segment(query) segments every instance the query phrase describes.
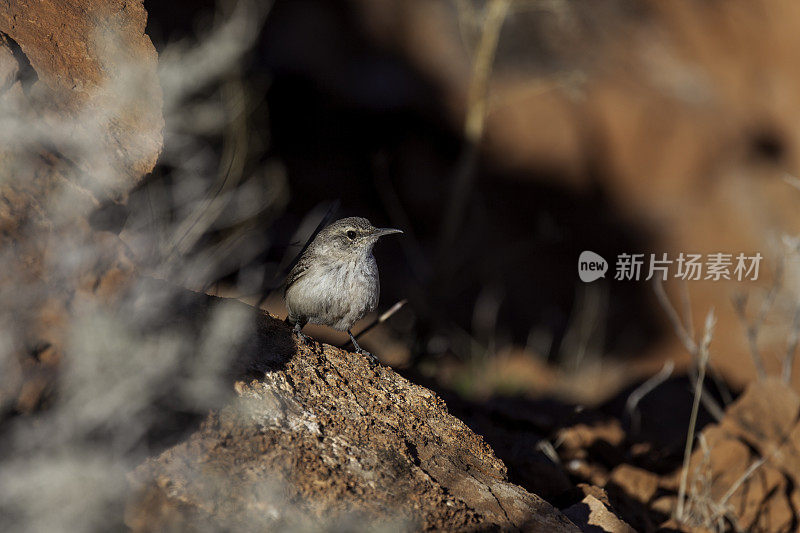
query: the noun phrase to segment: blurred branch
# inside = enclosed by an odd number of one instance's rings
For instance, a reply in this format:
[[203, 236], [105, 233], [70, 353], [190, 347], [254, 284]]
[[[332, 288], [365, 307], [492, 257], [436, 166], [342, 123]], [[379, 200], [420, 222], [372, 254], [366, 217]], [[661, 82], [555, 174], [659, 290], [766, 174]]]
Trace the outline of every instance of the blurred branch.
[[458, 162], [449, 193], [449, 202], [445, 213], [440, 240], [440, 263], [446, 263], [448, 253], [461, 223], [474, 180], [477, 155], [477, 147], [483, 135], [490, 79], [495, 55], [501, 29], [509, 9], [512, 0], [490, 0], [482, 27], [481, 37], [477, 47], [472, 68], [472, 73], [467, 95], [467, 107], [464, 128], [466, 142]]
[[686, 326], [681, 320], [666, 294], [662, 284], [658, 279], [654, 278], [654, 289], [658, 300], [661, 306], [667, 314], [667, 316], [671, 323], [674, 330], [688, 352], [693, 356], [697, 356], [698, 347], [689, 331], [692, 331], [693, 325]]
[[[577, 286], [576, 303], [573, 308], [559, 351], [559, 361], [564, 362], [563, 366], [570, 367], [570, 370], [576, 371], [582, 366], [585, 357], [591, 346], [597, 348], [593, 356], [594, 361], [601, 361], [600, 354], [603, 346], [607, 321], [608, 297], [608, 286], [604, 284], [581, 284]], [[570, 364], [566, 364], [568, 360]]]
[[550, 441], [545, 439], [542, 439], [536, 444], [535, 449], [541, 452], [554, 464], [560, 465], [561, 461], [557, 452], [554, 446]]
[[691, 457], [698, 413], [701, 396], [703, 395], [703, 383], [709, 358], [709, 348], [716, 320], [713, 307], [709, 312], [706, 318], [703, 337], [699, 346], [699, 375], [695, 387], [694, 398], [687, 435], [677, 503], [675, 514], [675, 518], [680, 524], [683, 519], [689, 463]]
[[[357, 339], [368, 332], [375, 327], [385, 322], [401, 309], [408, 301], [404, 299], [396, 303], [374, 320], [357, 334], [353, 336]], [[348, 340], [345, 344], [341, 345], [340, 348], [346, 348], [352, 345], [352, 341]]]
[[758, 348], [758, 337], [760, 329], [764, 322], [767, 314], [773, 306], [776, 298], [782, 286], [784, 269], [783, 260], [780, 260], [776, 268], [775, 278], [766, 296], [762, 302], [754, 321], [752, 323], [747, 319], [746, 308], [748, 297], [746, 294], [733, 295], [733, 306], [745, 330], [751, 354], [760, 381], [766, 377], [766, 373], [761, 355]]
[[659, 372], [647, 380], [634, 390], [628, 397], [625, 407], [625, 411], [631, 421], [631, 431], [634, 435], [639, 433], [640, 418], [637, 408], [639, 403], [644, 397], [662, 384], [671, 377], [675, 367], [674, 361], [668, 360]]
[[[161, 154], [162, 163], [175, 169], [171, 174], [181, 183], [179, 203], [166, 209], [164, 214], [167, 236], [159, 250], [162, 272], [158, 277], [189, 276], [179, 282], [195, 285], [193, 278], [199, 271], [188, 256], [215, 225], [237, 197], [239, 187], [245, 180], [246, 163], [251, 154], [249, 113], [252, 109], [241, 67], [241, 58], [251, 49], [270, 10], [272, 2], [256, 2], [252, 0], [239, 0], [218, 5], [211, 30], [194, 46], [185, 41], [174, 43], [164, 49], [159, 56], [159, 79], [163, 89], [166, 145], [173, 147]], [[216, 158], [205, 141], [200, 140], [201, 134], [221, 136], [223, 153]], [[269, 199], [262, 211], [279, 203], [280, 197], [276, 196]], [[200, 279], [201, 285], [209, 281]]]
[[200, 207], [193, 211], [176, 230], [176, 238], [166, 259], [170, 261], [187, 253], [211, 226], [224, 208], [230, 201], [230, 197], [222, 193], [233, 189], [239, 184], [243, 176], [245, 160], [247, 155], [248, 135], [249, 131], [246, 112], [246, 97], [243, 81], [240, 75], [234, 75], [221, 86], [222, 97], [226, 110], [233, 118], [228, 122], [223, 139], [223, 150], [215, 187], [210, 190]]
[[685, 323], [689, 337], [693, 339], [695, 338], [695, 333], [693, 321], [693, 316], [690, 297], [686, 281], [683, 281], [680, 285], [680, 293], [685, 319]]
[[794, 187], [799, 190], [800, 190], [800, 179], [788, 173], [786, 173], [783, 177], [784, 181], [793, 187]]
[[481, 37], [473, 65], [471, 82], [469, 88], [467, 98], [467, 114], [465, 124], [465, 135], [469, 143], [477, 144], [483, 135], [488, 90], [494, 59], [501, 29], [506, 17], [511, 1], [507, 0], [491, 0], [488, 9], [483, 25]]
[[[667, 295], [660, 280], [654, 278], [654, 290], [661, 306], [667, 314], [674, 330], [691, 356], [696, 366], [700, 366], [700, 347], [693, 337], [693, 325], [689, 323], [691, 316], [689, 296], [687, 290], [682, 297], [687, 314], [686, 323], [682, 321]], [[703, 385], [703, 391], [700, 398], [705, 408], [717, 421], [721, 420], [724, 414], [723, 410], [710, 394]], [[699, 377], [694, 372], [690, 372], [690, 378], [694, 386], [698, 387]], [[710, 368], [710, 364], [706, 361], [705, 365]]]
[[719, 503], [720, 508], [724, 509], [726, 506], [728, 501], [740, 486], [756, 472], [761, 466], [767, 462], [769, 458], [775, 454], [780, 449], [777, 447], [767, 456], [761, 456], [758, 460], [754, 461], [741, 477], [736, 482], [731, 485], [722, 498]]
[[782, 372], [782, 378], [785, 383], [789, 384], [791, 380], [794, 359], [800, 335], [800, 305], [797, 305], [795, 309], [793, 320], [787, 343], [787, 348], [783, 363]]

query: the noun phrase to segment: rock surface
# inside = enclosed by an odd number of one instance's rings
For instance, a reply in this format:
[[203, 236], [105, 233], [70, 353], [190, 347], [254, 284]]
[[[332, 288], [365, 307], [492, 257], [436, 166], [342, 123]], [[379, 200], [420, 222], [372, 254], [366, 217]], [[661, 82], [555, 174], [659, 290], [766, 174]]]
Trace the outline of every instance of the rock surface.
[[162, 145], [164, 121], [161, 112], [161, 90], [157, 77], [157, 54], [148, 36], [144, 33], [147, 17], [141, 1], [103, 0], [45, 0], [34, 2], [10, 2], [0, 8], [0, 34], [12, 42], [17, 56], [30, 71], [27, 75], [32, 80], [26, 104], [38, 114], [34, 128], [50, 129], [34, 133], [46, 137], [51, 147], [80, 168], [82, 176], [70, 176], [99, 198], [115, 198], [126, 193], [154, 166]]
[[796, 510], [800, 497], [797, 487], [800, 480], [797, 458], [800, 445], [800, 397], [776, 377], [752, 384], [738, 400], [730, 406], [720, 424], [710, 426], [703, 431], [701, 441], [693, 455], [689, 469], [689, 490], [686, 521], [689, 526], [708, 525], [707, 517], [724, 518], [738, 528], [749, 531], [791, 531], [797, 528]]
[[0, 5], [0, 114], [4, 120], [0, 133], [0, 299], [15, 303], [0, 310], [0, 327], [14, 356], [8, 357], [0, 379], [0, 411], [31, 412], [41, 405], [51, 390], [64, 347], [65, 327], [74, 308], [83, 299], [108, 299], [123, 289], [135, 269], [123, 245], [115, 236], [92, 230], [88, 216], [101, 202], [120, 199], [153, 168], [162, 145], [161, 91], [157, 76], [157, 55], [144, 30], [147, 16], [140, 2], [71, 0], [64, 2], [47, 0], [34, 2], [10, 2]]
[[262, 378], [236, 382], [237, 400], [209, 416], [199, 430], [182, 443], [147, 461], [131, 475], [139, 494], [128, 507], [127, 522], [136, 532], [178, 527], [238, 528], [313, 528], [336, 523], [376, 527], [381, 524], [410, 529], [473, 530], [578, 531], [574, 525], [544, 500], [507, 481], [505, 467], [481, 438], [448, 412], [444, 402], [429, 390], [413, 384], [385, 366], [372, 364], [366, 357], [325, 345], [286, 344], [289, 329], [277, 320], [264, 316], [261, 345], [285, 348], [268, 354], [256, 366], [266, 370]]
[[591, 495], [587, 495], [581, 502], [570, 507], [563, 511], [565, 515], [570, 518], [572, 522], [578, 525], [584, 532], [599, 531], [613, 533], [634, 533], [635, 531], [627, 524], [619, 518], [611, 511], [605, 503]]
[[[797, 510], [800, 500], [797, 451], [800, 446], [800, 398], [779, 379], [769, 378], [750, 385], [742, 395], [726, 409], [724, 417], [719, 423], [709, 425], [698, 435], [688, 469], [686, 496], [683, 515], [680, 519], [675, 517], [682, 466], [661, 475], [624, 461], [614, 468], [604, 486], [614, 507], [622, 518], [642, 531], [654, 531], [660, 528], [684, 531], [733, 530], [756, 531], [795, 531], [798, 523]], [[575, 516], [566, 510], [566, 514], [575, 520]], [[599, 469], [595, 464], [589, 470]]]

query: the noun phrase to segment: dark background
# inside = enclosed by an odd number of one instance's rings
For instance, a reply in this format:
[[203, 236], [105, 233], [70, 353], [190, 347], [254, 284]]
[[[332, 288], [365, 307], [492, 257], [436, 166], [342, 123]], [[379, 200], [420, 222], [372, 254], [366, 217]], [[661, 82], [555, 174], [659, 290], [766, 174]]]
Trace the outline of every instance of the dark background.
[[[585, 286], [575, 276], [579, 252], [590, 249], [613, 261], [617, 253], [645, 251], [654, 238], [635, 222], [619, 214], [603, 189], [600, 168], [589, 161], [582, 172], [590, 185], [580, 190], [559, 184], [563, 177], [548, 165], [528, 170], [511, 169], [479, 147], [474, 158], [461, 133], [461, 123], [446, 110], [447, 97], [399, 51], [373, 41], [364, 31], [354, 4], [346, 1], [275, 1], [253, 48], [235, 70], [247, 91], [248, 148], [244, 176], [259, 180], [257, 169], [277, 160], [285, 169], [290, 198], [281, 213], [270, 211], [252, 226], [235, 262], [228, 255], [204, 281], [232, 286], [243, 296], [270, 291], [283, 275], [279, 263], [286, 257], [295, 231], [311, 212], [316, 221], [329, 205], [338, 204], [336, 218], [355, 215], [369, 218], [375, 225], [399, 227], [405, 231], [403, 238], [382, 241], [375, 251], [381, 271], [382, 290], [380, 311], [407, 297], [410, 303], [389, 326], [411, 349], [412, 359], [441, 356], [468, 359], [469, 344], [459, 332], [464, 332], [482, 346], [527, 346], [532, 330], [545, 331], [552, 341], [533, 348], [542, 356], [558, 363], [564, 337], [576, 315]], [[652, 313], [652, 298], [645, 284], [613, 282], [610, 278], [596, 283], [604, 295], [603, 333], [592, 350], [622, 358], [640, 352], [658, 339], [659, 329]], [[209, 2], [144, 2], [150, 16], [147, 31], [160, 51], [169, 43], [194, 39], [213, 19], [216, 7]], [[451, 242], [442, 238], [442, 228], [453, 198], [453, 184], [467, 158], [475, 179], [466, 192], [467, 205]], [[548, 58], [556, 54], [540, 46], [516, 46], [515, 55]], [[477, 319], [482, 293], [496, 310], [486, 327]], [[226, 231], [210, 231], [194, 250], [194, 254], [225, 239]], [[146, 185], [170, 178], [170, 169], [161, 164]], [[219, 154], [224, 143], [221, 138], [208, 138], [208, 146]], [[243, 287], [241, 271], [256, 272]], [[262, 287], [253, 287], [253, 278], [262, 278]]]

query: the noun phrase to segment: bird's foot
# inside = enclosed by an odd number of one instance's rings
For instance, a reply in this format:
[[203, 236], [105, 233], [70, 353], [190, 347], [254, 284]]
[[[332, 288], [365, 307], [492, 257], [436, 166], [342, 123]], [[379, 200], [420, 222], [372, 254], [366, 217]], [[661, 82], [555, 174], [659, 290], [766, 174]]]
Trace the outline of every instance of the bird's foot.
[[378, 364], [379, 362], [377, 358], [370, 352], [359, 347], [355, 349], [355, 350], [357, 354], [369, 356], [368, 357], [370, 361], [373, 366]]
[[292, 334], [296, 335], [299, 341], [306, 345], [313, 345], [314, 341], [312, 338], [305, 334], [301, 331], [297, 330], [294, 330]]
[[361, 355], [367, 355], [372, 365], [372, 366], [376, 366], [379, 362], [376, 357], [369, 352], [361, 348], [352, 333], [350, 329], [346, 329], [347, 332], [353, 345], [355, 352]]

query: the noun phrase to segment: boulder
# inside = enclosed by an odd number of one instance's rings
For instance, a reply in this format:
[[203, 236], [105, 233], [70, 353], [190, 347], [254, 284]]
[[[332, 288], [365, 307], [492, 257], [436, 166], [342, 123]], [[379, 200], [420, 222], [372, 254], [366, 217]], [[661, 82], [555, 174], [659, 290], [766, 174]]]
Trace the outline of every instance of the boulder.
[[89, 219], [91, 212], [105, 201], [119, 201], [153, 168], [161, 148], [163, 126], [161, 90], [157, 78], [157, 54], [145, 32], [146, 14], [141, 2], [70, 0], [63, 2], [46, 0], [35, 2], [9, 2], [0, 6], [0, 133], [0, 299], [7, 303], [0, 312], [0, 330], [7, 340], [0, 381], [0, 410], [27, 413], [39, 408], [54, 386], [54, 380], [64, 347], [66, 326], [75, 307], [84, 298], [101, 300], [113, 298], [124, 289], [136, 269], [124, 245], [113, 235], [92, 229]]
[[209, 415], [200, 428], [181, 443], [146, 461], [130, 476], [137, 493], [128, 505], [127, 524], [137, 532], [175, 528], [246, 529], [317, 528], [338, 523], [346, 529], [386, 526], [433, 530], [471, 530], [578, 531], [573, 524], [550, 504], [508, 481], [505, 467], [479, 435], [449, 413], [445, 404], [435, 393], [410, 382], [386, 366], [372, 363], [369, 358], [326, 345], [288, 342], [290, 329], [276, 319], [263, 315], [259, 345], [285, 348], [260, 354], [255, 368], [265, 369], [258, 378], [236, 381], [237, 397], [224, 408]]

